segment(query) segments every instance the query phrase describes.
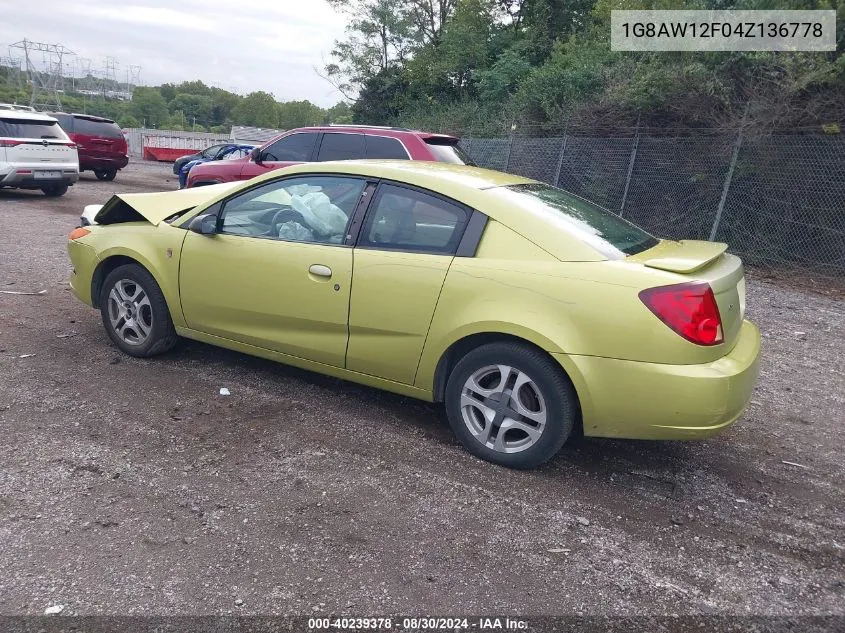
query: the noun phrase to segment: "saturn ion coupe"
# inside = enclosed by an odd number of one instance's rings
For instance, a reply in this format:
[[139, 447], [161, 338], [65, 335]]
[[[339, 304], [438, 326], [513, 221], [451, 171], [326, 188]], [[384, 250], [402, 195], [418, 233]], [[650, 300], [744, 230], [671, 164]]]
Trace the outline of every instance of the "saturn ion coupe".
[[297, 165], [247, 181], [163, 193], [115, 195], [103, 206], [86, 207], [81, 226], [69, 235], [73, 291], [83, 302], [100, 310], [107, 335], [127, 354], [144, 358], [168, 351], [181, 336], [429, 401], [444, 402], [450, 424], [460, 442], [475, 456], [510, 467], [530, 468], [549, 460], [576, 430], [588, 436], [666, 440], [708, 438], [729, 426], [744, 412], [757, 379], [760, 333], [744, 316], [745, 284], [742, 263], [719, 242], [660, 240], [606, 210], [565, 191], [527, 178], [466, 166], [412, 161], [346, 161]]

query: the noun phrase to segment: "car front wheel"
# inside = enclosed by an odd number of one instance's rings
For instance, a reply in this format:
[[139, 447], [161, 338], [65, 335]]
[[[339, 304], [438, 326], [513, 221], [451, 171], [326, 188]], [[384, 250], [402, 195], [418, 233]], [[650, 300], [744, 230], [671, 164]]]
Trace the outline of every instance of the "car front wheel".
[[450, 425], [464, 447], [478, 457], [511, 468], [532, 468], [544, 463], [556, 454], [570, 435], [578, 415], [577, 397], [571, 384], [558, 364], [542, 351], [520, 344], [503, 342], [484, 345], [466, 354], [452, 370], [447, 384], [445, 402]]
[[178, 340], [164, 296], [155, 280], [147, 270], [137, 264], [126, 264], [116, 268], [106, 277], [100, 297], [100, 307], [104, 326], [112, 341], [123, 351], [131, 356], [148, 357], [163, 353], [171, 349]]

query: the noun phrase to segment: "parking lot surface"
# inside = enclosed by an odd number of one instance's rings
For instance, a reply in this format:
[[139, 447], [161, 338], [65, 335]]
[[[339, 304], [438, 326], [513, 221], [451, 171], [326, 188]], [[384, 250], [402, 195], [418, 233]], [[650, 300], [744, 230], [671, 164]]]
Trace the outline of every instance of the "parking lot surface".
[[469, 457], [452, 438], [442, 408], [188, 341], [163, 357], [143, 361], [122, 355], [108, 340], [97, 312], [80, 304], [69, 292], [65, 240], [85, 204], [102, 203], [114, 192], [172, 189], [177, 185], [168, 165], [133, 163], [112, 182], [98, 182], [89, 173], [62, 199], [48, 199], [37, 192], [0, 191], [0, 290], [47, 291], [42, 295], [0, 295], [0, 613], [39, 614], [50, 605], [65, 605], [64, 614], [471, 614], [843, 614], [845, 604], [845, 302], [750, 278], [747, 315], [764, 331], [762, 375], [747, 414], [723, 436], [694, 444], [577, 439], [570, 442], [550, 465], [531, 472], [510, 471]]

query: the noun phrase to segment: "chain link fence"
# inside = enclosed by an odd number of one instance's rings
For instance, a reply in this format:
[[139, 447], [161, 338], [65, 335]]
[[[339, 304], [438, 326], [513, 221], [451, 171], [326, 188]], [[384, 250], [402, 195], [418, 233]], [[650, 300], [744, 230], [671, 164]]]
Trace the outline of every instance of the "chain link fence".
[[572, 129], [559, 136], [539, 138], [516, 136], [497, 138], [463, 137], [462, 146], [478, 165], [522, 175], [556, 185], [601, 205], [663, 238], [709, 239], [725, 242], [749, 264], [775, 270], [793, 271], [810, 278], [845, 279], [845, 135], [816, 132], [764, 133], [752, 129], [676, 131], [637, 128], [606, 135], [587, 129]]

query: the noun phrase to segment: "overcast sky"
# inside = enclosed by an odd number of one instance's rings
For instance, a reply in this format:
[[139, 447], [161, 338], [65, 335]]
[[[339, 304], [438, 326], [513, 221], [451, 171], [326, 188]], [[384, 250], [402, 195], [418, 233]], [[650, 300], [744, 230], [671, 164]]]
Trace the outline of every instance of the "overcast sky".
[[91, 58], [91, 69], [102, 69], [105, 56], [115, 57], [118, 63], [117, 80], [125, 81], [128, 65], [141, 65], [141, 83], [149, 85], [195, 79], [243, 94], [257, 90], [272, 92], [279, 101], [307, 99], [321, 106], [331, 106], [342, 96], [314, 71], [328, 61], [333, 41], [342, 36], [346, 20], [323, 0], [107, 0], [30, 0], [4, 3], [0, 25], [0, 56], [9, 55], [8, 45], [24, 38], [41, 42], [62, 44], [82, 58]]

